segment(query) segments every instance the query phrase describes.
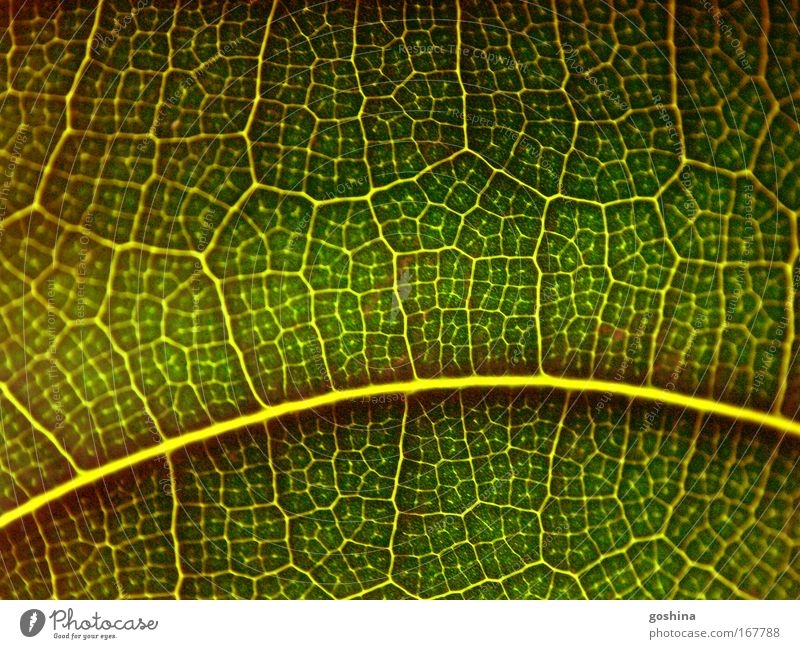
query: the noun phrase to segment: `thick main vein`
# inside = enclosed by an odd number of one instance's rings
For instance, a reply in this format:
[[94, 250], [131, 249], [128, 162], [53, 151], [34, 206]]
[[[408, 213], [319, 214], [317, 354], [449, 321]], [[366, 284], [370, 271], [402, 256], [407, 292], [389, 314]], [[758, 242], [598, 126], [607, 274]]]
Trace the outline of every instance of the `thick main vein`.
[[63, 483], [35, 496], [0, 516], [0, 529], [50, 503], [79, 489], [126, 469], [229, 432], [264, 423], [282, 416], [329, 406], [350, 400], [356, 400], [384, 394], [401, 394], [410, 395], [427, 391], [457, 391], [471, 388], [490, 389], [506, 389], [549, 388], [573, 393], [600, 392], [676, 406], [700, 413], [728, 418], [800, 437], [800, 423], [783, 416], [653, 387], [630, 385], [618, 382], [560, 377], [540, 373], [526, 376], [521, 375], [420, 378], [410, 381], [371, 385], [345, 390], [337, 390], [304, 399], [268, 406], [260, 410], [177, 436], [82, 473]]

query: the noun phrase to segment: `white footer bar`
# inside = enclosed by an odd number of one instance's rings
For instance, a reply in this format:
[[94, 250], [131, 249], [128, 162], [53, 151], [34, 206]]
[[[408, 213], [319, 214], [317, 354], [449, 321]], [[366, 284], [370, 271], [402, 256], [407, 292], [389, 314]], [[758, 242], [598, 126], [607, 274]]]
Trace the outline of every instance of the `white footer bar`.
[[0, 601], [0, 647], [74, 647], [105, 646], [117, 649], [151, 647], [232, 649], [252, 645], [282, 648], [425, 648], [558, 647], [707, 647], [800, 648], [800, 604], [796, 601], [676, 601], [672, 602], [618, 601], [579, 602], [403, 601], [302, 602], [168, 601]]

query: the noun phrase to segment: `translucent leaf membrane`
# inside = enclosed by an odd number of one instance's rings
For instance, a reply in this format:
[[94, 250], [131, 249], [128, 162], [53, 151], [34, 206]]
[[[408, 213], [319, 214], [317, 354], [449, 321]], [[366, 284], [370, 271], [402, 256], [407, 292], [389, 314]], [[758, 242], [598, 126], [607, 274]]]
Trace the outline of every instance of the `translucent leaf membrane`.
[[4, 597], [258, 597], [681, 598], [796, 597], [800, 595], [796, 545], [798, 484], [797, 441], [721, 419], [651, 403], [554, 392], [497, 390], [486, 393], [428, 393], [407, 400], [391, 395], [366, 404], [348, 402], [231, 433], [106, 478], [25, 517], [4, 530], [0, 542], [4, 566], [0, 592]]
[[[192, 3], [18, 2], [0, 12], [0, 517], [8, 594], [143, 596], [504, 595], [529, 596], [796, 596], [796, 448], [775, 436], [800, 431], [798, 344], [798, 118], [795, 105], [800, 73], [795, 8], [776, 3], [706, 8], [702, 2], [600, 4], [570, 0], [546, 7], [513, 1]], [[270, 418], [265, 413], [347, 391], [480, 377], [486, 389], [453, 396], [461, 403], [439, 415], [428, 397], [367, 408], [336, 406], [337, 416], [368, 417], [352, 430], [396, 431], [375, 447], [371, 438], [344, 454], [354, 475], [338, 480], [344, 466], [314, 458], [346, 433], [309, 409], [300, 422], [269, 423], [270, 432], [232, 433], [180, 452], [185, 443]], [[460, 447], [437, 428], [449, 419], [491, 439], [535, 416], [530, 433], [545, 437], [553, 417], [560, 435], [598, 443], [595, 455], [541, 465], [554, 454], [487, 446], [484, 463], [457, 459]], [[560, 408], [503, 405], [483, 416], [491, 387], [509, 376], [585, 382], [603, 407]], [[512, 459], [529, 472], [498, 475], [516, 500], [468, 505]], [[625, 419], [658, 403], [650, 431]], [[706, 416], [745, 407], [747, 426]], [[241, 496], [242, 521], [213, 505]], [[625, 494], [602, 489], [639, 474]], [[667, 421], [665, 399], [688, 408]], [[616, 452], [598, 450], [604, 425]], [[442, 465], [426, 459], [436, 447]], [[475, 536], [485, 521], [487, 542]]]

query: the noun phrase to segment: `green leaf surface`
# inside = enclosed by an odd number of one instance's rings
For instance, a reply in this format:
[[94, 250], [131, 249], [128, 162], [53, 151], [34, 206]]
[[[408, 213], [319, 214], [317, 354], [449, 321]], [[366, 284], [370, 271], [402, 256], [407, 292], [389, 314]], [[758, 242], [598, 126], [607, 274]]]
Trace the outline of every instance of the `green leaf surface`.
[[50, 3], [41, 0], [13, 4], [0, 17], [0, 514], [0, 597], [137, 597], [795, 598], [800, 596], [798, 441], [800, 396], [796, 311], [799, 282], [797, 218], [800, 201], [797, 96], [800, 85], [796, 9], [782, 4], [626, 3], [420, 2], [236, 3]]

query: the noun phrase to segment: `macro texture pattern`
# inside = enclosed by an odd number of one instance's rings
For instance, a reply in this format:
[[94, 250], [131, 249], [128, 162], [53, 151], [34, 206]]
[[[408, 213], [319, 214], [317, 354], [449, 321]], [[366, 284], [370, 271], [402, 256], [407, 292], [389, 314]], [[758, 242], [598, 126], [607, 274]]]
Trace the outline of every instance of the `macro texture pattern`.
[[380, 598], [800, 598], [800, 375], [798, 329], [800, 170], [800, 36], [797, 3], [710, 0], [613, 2], [488, 0], [200, 3], [8, 0], [0, 12], [0, 596], [7, 598]]

